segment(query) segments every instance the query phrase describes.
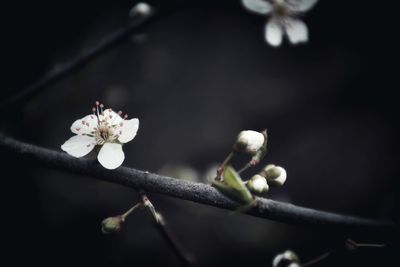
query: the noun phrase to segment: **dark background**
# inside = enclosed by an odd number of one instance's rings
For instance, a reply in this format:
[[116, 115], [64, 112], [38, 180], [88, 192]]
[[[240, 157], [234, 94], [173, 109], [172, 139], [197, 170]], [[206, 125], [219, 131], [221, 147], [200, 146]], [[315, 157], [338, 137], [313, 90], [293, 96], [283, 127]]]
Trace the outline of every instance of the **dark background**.
[[[137, 138], [124, 147], [126, 158], [124, 165], [154, 172], [172, 170], [171, 166], [187, 166], [199, 173], [197, 181], [208, 182], [202, 177], [209, 167], [221, 161], [228, 152], [239, 130], [268, 128], [270, 134], [269, 153], [263, 163], [274, 163], [286, 167], [288, 180], [284, 187], [271, 190], [267, 197], [319, 209], [368, 217], [398, 219], [399, 193], [398, 171], [399, 141], [396, 52], [394, 41], [397, 33], [391, 6], [371, 1], [321, 1], [304, 18], [309, 28], [310, 40], [307, 44], [293, 47], [286, 42], [279, 48], [272, 48], [263, 41], [264, 18], [246, 12], [237, 1], [164, 1], [151, 1], [160, 8], [163, 17], [125, 42], [87, 64], [83, 68], [27, 101], [2, 112], [2, 131], [24, 140], [57, 150], [72, 134], [68, 130], [73, 121], [89, 113], [96, 99], [117, 110], [122, 109], [132, 117], [138, 117], [141, 123]], [[102, 236], [99, 225], [103, 218], [124, 212], [137, 201], [137, 194], [132, 190], [114, 185], [60, 172], [1, 149], [2, 261], [9, 262], [5, 266], [18, 266], [24, 263], [57, 266], [173, 266], [179, 263], [153, 226], [150, 216], [142, 211], [133, 214], [118, 235]], [[22, 89], [62, 62], [86, 49], [128, 22], [128, 13], [134, 1], [31, 1], [2, 3], [2, 100]], [[295, 250], [306, 261], [338, 245], [343, 238], [342, 233], [286, 225], [243, 215], [230, 216], [227, 211], [157, 195], [149, 195], [183, 244], [205, 266], [269, 266], [274, 255], [288, 248]], [[351, 255], [338, 254], [317, 266], [383, 266], [395, 257], [396, 239], [392, 236], [382, 242], [390, 242], [386, 249], [367, 249]]]

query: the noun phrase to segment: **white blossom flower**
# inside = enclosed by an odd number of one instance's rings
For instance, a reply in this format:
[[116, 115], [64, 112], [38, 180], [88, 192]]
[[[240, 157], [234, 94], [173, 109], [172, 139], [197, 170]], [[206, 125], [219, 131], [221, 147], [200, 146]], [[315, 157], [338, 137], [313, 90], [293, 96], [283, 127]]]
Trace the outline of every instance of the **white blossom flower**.
[[251, 154], [255, 154], [262, 146], [264, 142], [264, 138], [265, 139], [263, 134], [259, 132], [251, 130], [248, 130], [240, 132], [235, 143], [234, 147], [237, 151], [244, 152]]
[[258, 193], [267, 192], [269, 189], [269, 187], [267, 183], [266, 178], [258, 174], [256, 174], [248, 181], [247, 186], [250, 190], [251, 191]]
[[308, 30], [306, 25], [304, 22], [297, 18], [298, 15], [311, 9], [316, 4], [318, 0], [242, 0], [242, 4], [250, 11], [262, 15], [270, 15], [270, 18], [265, 27], [264, 33], [266, 41], [273, 46], [279, 46], [282, 42], [283, 36], [286, 34], [291, 44], [296, 44], [306, 42], [308, 41]]
[[110, 109], [103, 110], [104, 105], [96, 101], [96, 107], [93, 108], [93, 114], [88, 115], [81, 119], [75, 121], [71, 127], [71, 131], [76, 134], [64, 143], [61, 148], [70, 155], [78, 158], [86, 155], [92, 151], [96, 145], [97, 146], [101, 147], [97, 157], [98, 160], [103, 167], [107, 169], [114, 169], [118, 167], [123, 163], [125, 156], [122, 148], [122, 144], [129, 142], [135, 137], [139, 126], [139, 120], [136, 118], [128, 120], [127, 115], [121, 117], [122, 113], [121, 111], [117, 113]]

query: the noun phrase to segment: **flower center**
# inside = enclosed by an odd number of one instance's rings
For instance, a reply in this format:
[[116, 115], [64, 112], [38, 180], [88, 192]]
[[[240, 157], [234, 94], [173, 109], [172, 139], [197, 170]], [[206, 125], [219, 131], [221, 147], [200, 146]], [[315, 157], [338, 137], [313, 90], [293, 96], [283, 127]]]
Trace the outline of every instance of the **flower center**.
[[280, 17], [280, 18], [288, 16], [288, 12], [289, 13], [287, 9], [283, 4], [279, 3], [275, 3], [273, 9], [274, 7], [274, 12], [273, 12], [275, 16]]
[[102, 145], [107, 142], [109, 142], [114, 140], [113, 132], [112, 128], [108, 126], [101, 123], [100, 123], [97, 128], [95, 132], [95, 136], [96, 142], [98, 145]]
[[104, 105], [98, 101], [96, 101], [96, 106], [92, 108], [93, 113], [97, 118], [98, 123], [97, 126], [92, 133], [95, 137], [96, 143], [98, 145], [102, 145], [107, 142], [113, 142], [117, 140], [122, 133], [121, 128], [123, 126], [123, 122], [118, 122], [118, 117], [120, 120], [128, 118], [128, 115], [125, 114], [122, 118], [122, 110], [117, 113], [113, 112], [109, 109], [107, 114], [105, 114]]

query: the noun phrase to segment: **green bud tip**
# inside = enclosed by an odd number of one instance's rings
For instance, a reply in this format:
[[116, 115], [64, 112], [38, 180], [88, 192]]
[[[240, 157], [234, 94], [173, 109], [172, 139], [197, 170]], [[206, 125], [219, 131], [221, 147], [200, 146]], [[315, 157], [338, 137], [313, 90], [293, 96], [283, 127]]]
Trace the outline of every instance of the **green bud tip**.
[[101, 229], [104, 234], [109, 234], [120, 231], [123, 221], [124, 221], [122, 216], [117, 216], [113, 217], [110, 217], [103, 220], [101, 224], [102, 228]]

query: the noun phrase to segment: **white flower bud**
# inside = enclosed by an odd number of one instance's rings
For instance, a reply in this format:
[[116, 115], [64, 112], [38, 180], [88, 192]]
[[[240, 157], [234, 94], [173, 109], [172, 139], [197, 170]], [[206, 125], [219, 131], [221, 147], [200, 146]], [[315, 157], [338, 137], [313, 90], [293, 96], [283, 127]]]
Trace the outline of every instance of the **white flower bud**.
[[256, 153], [262, 146], [264, 142], [264, 136], [262, 133], [255, 131], [251, 130], [248, 130], [240, 132], [235, 143], [234, 147], [235, 151], [248, 153], [252, 155], [256, 154]]
[[266, 178], [258, 174], [256, 174], [248, 181], [247, 186], [248, 187], [250, 191], [258, 193], [267, 192], [269, 189], [269, 187], [267, 183]]
[[109, 234], [120, 231], [123, 221], [123, 220], [122, 216], [118, 216], [114, 217], [110, 217], [103, 220], [101, 224], [102, 228], [101, 229], [104, 234]]
[[292, 251], [288, 250], [284, 252], [275, 256], [272, 263], [273, 267], [299, 267], [300, 265], [298, 256]]
[[277, 186], [282, 186], [285, 182], [287, 178], [287, 174], [285, 169], [279, 166], [277, 166], [273, 164], [268, 164], [260, 173], [260, 175], [264, 176], [270, 185]]
[[150, 5], [146, 3], [142, 2], [140, 2], [133, 6], [129, 13], [129, 16], [132, 18], [136, 16], [137, 15], [148, 15], [151, 11], [152, 9]]

